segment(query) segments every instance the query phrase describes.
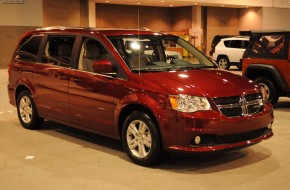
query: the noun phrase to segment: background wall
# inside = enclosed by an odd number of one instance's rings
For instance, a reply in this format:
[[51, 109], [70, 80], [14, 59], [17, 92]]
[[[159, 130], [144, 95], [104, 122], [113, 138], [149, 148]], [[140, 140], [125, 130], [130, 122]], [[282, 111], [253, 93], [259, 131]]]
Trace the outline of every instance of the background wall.
[[42, 24], [42, 0], [24, 1], [22, 2], [24, 3], [12, 3], [14, 2], [9, 3], [5, 3], [1, 0], [0, 3], [0, 11], [1, 15], [0, 18], [0, 22], [2, 26], [41, 26]]
[[171, 9], [168, 8], [156, 7], [130, 6], [126, 5], [99, 4], [98, 4], [96, 4], [96, 27], [102, 27], [125, 28], [138, 28], [138, 11], [139, 9], [140, 25], [139, 23], [140, 28], [145, 27], [158, 31], [162, 30], [163, 31], [171, 31]]
[[190, 29], [193, 27], [192, 24], [192, 7], [177, 7], [175, 8], [171, 8], [171, 13], [170, 17], [171, 21], [171, 30], [174, 31], [181, 31], [184, 29]]
[[32, 1], [23, 1], [17, 4], [13, 2], [5, 3], [2, 0], [0, 3], [0, 14], [1, 12], [0, 21], [0, 46], [1, 44], [0, 53], [0, 68], [6, 68], [12, 56], [15, 47], [20, 37], [25, 31], [29, 31], [39, 27], [43, 24], [42, 19], [43, 21], [42, 12], [42, 0], [36, 0]]
[[290, 28], [290, 9], [282, 8], [263, 8], [263, 17], [262, 21], [263, 29], [281, 29]]
[[208, 54], [210, 50], [212, 40], [215, 35], [239, 35], [239, 9], [233, 8], [227, 8], [211, 7], [207, 7], [206, 16], [206, 21], [207, 25], [206, 27], [207, 35], [205, 41], [205, 52]]
[[82, 0], [60, 0], [62, 1], [56, 0], [43, 0], [43, 26], [70, 26], [74, 27], [85, 26], [87, 25], [87, 5], [86, 1]]
[[263, 9], [261, 8], [251, 8], [249, 9], [240, 9], [239, 27], [239, 30], [242, 31], [247, 31], [251, 30], [262, 29], [263, 27], [262, 18], [263, 20]]

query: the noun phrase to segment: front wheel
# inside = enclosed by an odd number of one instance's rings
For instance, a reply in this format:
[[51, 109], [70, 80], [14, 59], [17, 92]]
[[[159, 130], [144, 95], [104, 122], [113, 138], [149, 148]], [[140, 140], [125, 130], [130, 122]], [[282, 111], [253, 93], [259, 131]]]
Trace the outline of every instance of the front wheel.
[[160, 161], [163, 154], [159, 132], [156, 125], [153, 121], [150, 116], [143, 112], [136, 111], [129, 115], [126, 119], [123, 125], [122, 131], [122, 135], [123, 145], [126, 152], [130, 159], [136, 164], [144, 166], [148, 166], [156, 164]]
[[33, 98], [30, 92], [28, 91], [22, 91], [19, 95], [17, 101], [17, 111], [19, 120], [23, 127], [29, 129], [36, 129], [41, 127], [43, 123], [43, 118], [39, 117], [37, 112], [36, 107], [34, 103]]
[[277, 102], [279, 98], [279, 94], [276, 87], [275, 86], [272, 81], [267, 78], [261, 77], [255, 80], [255, 81], [260, 84], [260, 85], [264, 90], [266, 96], [265, 98], [273, 105], [275, 105]]

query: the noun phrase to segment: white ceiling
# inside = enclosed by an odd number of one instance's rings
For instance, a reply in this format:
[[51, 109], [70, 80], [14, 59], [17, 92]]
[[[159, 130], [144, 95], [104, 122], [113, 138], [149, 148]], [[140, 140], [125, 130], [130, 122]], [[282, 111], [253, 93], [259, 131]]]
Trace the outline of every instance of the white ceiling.
[[218, 6], [243, 8], [248, 7], [273, 7], [274, 2], [278, 2], [278, 4], [282, 2], [287, 2], [290, 6], [290, 0], [95, 0], [96, 3], [120, 4], [127, 5], [132, 5], [149, 6], [170, 7], [192, 6], [198, 5], [203, 6]]

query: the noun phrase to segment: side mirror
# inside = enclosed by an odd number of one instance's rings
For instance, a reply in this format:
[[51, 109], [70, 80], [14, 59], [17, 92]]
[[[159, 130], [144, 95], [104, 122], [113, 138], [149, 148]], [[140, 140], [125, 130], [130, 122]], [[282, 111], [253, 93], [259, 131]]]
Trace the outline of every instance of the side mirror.
[[113, 71], [113, 67], [112, 63], [108, 60], [99, 60], [95, 62], [94, 61], [93, 68], [94, 72], [97, 73], [107, 73], [111, 74], [115, 71]]

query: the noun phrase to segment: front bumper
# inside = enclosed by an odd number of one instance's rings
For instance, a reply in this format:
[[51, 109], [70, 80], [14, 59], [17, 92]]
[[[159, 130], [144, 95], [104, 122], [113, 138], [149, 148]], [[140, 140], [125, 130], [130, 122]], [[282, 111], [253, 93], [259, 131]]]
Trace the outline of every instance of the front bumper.
[[[273, 136], [272, 128], [268, 128], [274, 122], [274, 117], [272, 107], [269, 103], [265, 103], [264, 109], [261, 113], [249, 116], [236, 117], [230, 118], [223, 115], [218, 111], [210, 110], [211, 111], [197, 112], [192, 114], [178, 113], [169, 119], [170, 127], [170, 141], [164, 141], [164, 148], [169, 151], [191, 153], [204, 153], [209, 152], [224, 151], [243, 148], [249, 146], [256, 144]], [[197, 135], [201, 138], [200, 144], [196, 144], [194, 140]]]

